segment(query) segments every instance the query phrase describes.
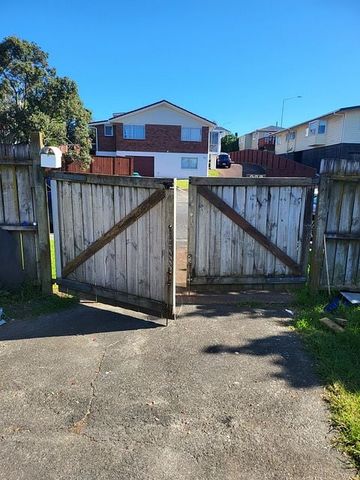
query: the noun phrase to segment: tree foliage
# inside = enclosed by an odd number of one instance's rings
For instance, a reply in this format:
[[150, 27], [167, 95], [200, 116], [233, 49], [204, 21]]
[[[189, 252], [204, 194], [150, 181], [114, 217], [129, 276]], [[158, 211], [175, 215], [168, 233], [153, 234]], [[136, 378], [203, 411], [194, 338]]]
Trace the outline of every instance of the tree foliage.
[[48, 63], [48, 54], [41, 49], [37, 44], [14, 37], [7, 37], [0, 44], [0, 142], [13, 143], [28, 142], [32, 131], [43, 131], [46, 145], [54, 145], [71, 144], [68, 156], [86, 165], [90, 160], [89, 150], [90, 145], [88, 124], [91, 118], [90, 111], [85, 108], [79, 96], [76, 83], [69, 78], [57, 76], [55, 69], [50, 67]]
[[231, 134], [224, 136], [221, 140], [221, 151], [223, 152], [227, 152], [238, 151], [239, 149], [238, 140], [238, 136], [233, 134]]

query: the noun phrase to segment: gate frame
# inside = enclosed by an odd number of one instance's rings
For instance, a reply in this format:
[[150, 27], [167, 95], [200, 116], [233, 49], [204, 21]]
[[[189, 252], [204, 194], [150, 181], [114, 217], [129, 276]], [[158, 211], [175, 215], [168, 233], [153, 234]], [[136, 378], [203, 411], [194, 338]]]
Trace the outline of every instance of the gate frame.
[[[292, 284], [305, 283], [308, 277], [307, 270], [312, 224], [312, 201], [315, 187], [318, 183], [318, 178], [296, 177], [232, 178], [224, 177], [220, 179], [211, 177], [189, 177], [188, 253], [187, 274], [187, 285], [189, 289], [193, 287], [211, 285], [247, 285]], [[281, 254], [289, 262], [287, 266], [291, 268], [289, 261], [293, 261], [293, 270], [300, 269], [296, 275], [273, 276], [261, 275], [251, 276], [214, 276], [194, 277], [194, 262], [196, 262], [196, 235], [195, 231], [197, 223], [196, 212], [197, 195], [202, 195], [214, 206], [252, 237], [275, 255], [281, 261]], [[212, 186], [303, 186], [307, 187], [303, 225], [303, 237], [300, 266], [270, 241], [223, 200], [206, 187]], [[216, 197], [216, 204], [212, 203], [211, 197]], [[200, 190], [205, 187], [204, 191]]]
[[[53, 224], [55, 243], [56, 267], [56, 282], [59, 286], [59, 290], [63, 292], [73, 291], [88, 294], [107, 303], [118, 305], [129, 309], [157, 315], [165, 319], [175, 318], [175, 305], [176, 283], [175, 278], [176, 268], [175, 264], [176, 232], [176, 212], [175, 208], [176, 196], [175, 179], [169, 178], [153, 178], [116, 176], [106, 175], [69, 173], [52, 171], [49, 176], [51, 180], [51, 189], [53, 216]], [[166, 261], [166, 283], [167, 289], [166, 302], [163, 302], [108, 288], [65, 278], [63, 276], [61, 249], [61, 239], [59, 217], [57, 182], [63, 181], [102, 185], [147, 188], [155, 189], [159, 200], [138, 216], [134, 215], [135, 210], [141, 210], [140, 205], [147, 203], [149, 199], [141, 203], [100, 237], [67, 264], [65, 268], [74, 263], [81, 257], [86, 257], [86, 252], [98, 244], [98, 248], [74, 268], [79, 266], [129, 227], [161, 201], [165, 201], [165, 212], [166, 238], [165, 243]], [[100, 238], [108, 237], [106, 243], [99, 247]], [[163, 196], [157, 193], [163, 192]]]
[[[332, 188], [338, 182], [344, 185], [356, 182], [360, 182], [360, 160], [336, 159], [327, 158], [321, 160], [320, 173], [320, 177], [317, 206], [315, 219], [313, 244], [310, 269], [310, 288], [312, 292], [329, 289], [329, 285], [326, 285], [322, 277], [323, 270], [326, 266], [325, 258], [327, 255], [325, 250], [328, 240], [332, 240], [337, 242], [348, 241], [360, 243], [360, 236], [356, 233], [342, 233], [339, 226], [340, 216], [340, 211], [333, 211], [329, 210], [329, 204], [332, 193]], [[353, 290], [357, 290], [359, 285], [343, 285], [331, 283], [330, 289], [341, 290], [339, 289]], [[331, 216], [337, 218], [337, 228], [329, 232], [328, 221]], [[342, 195], [339, 200], [343, 200]]]

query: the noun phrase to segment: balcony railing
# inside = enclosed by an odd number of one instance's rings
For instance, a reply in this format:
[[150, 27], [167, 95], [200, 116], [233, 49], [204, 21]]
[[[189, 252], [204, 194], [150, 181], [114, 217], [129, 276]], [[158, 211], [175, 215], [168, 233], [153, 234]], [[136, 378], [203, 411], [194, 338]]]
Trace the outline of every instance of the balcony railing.
[[268, 135], [268, 136], [260, 138], [258, 141], [258, 149], [261, 150], [265, 150], [274, 151], [275, 149], [275, 136], [273, 135]]

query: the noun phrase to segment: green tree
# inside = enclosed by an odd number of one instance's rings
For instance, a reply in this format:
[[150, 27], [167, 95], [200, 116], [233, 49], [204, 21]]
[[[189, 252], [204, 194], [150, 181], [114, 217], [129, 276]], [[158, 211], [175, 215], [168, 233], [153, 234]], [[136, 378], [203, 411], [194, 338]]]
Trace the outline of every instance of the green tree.
[[222, 152], [226, 152], [239, 151], [238, 138], [237, 134], [231, 134], [224, 136], [221, 140], [221, 150]]
[[28, 142], [32, 131], [43, 131], [46, 145], [53, 145], [70, 144], [68, 156], [84, 165], [90, 162], [90, 144], [88, 124], [91, 118], [91, 113], [84, 106], [79, 96], [76, 83], [69, 78], [57, 76], [55, 69], [50, 67], [48, 63], [48, 54], [41, 49], [37, 44], [14, 37], [7, 37], [0, 44], [0, 142], [13, 143]]

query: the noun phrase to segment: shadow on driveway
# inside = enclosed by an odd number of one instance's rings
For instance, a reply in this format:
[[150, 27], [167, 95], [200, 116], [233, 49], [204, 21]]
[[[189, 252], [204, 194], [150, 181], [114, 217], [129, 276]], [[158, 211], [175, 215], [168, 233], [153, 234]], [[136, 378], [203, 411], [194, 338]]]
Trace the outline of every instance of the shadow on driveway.
[[14, 320], [1, 327], [0, 334], [0, 341], [6, 341], [24, 339], [80, 335], [110, 332], [157, 328], [163, 326], [150, 320], [146, 320], [135, 317], [136, 313], [132, 316], [107, 309], [96, 308], [81, 304], [74, 309], [68, 310], [34, 319], [22, 320]]

